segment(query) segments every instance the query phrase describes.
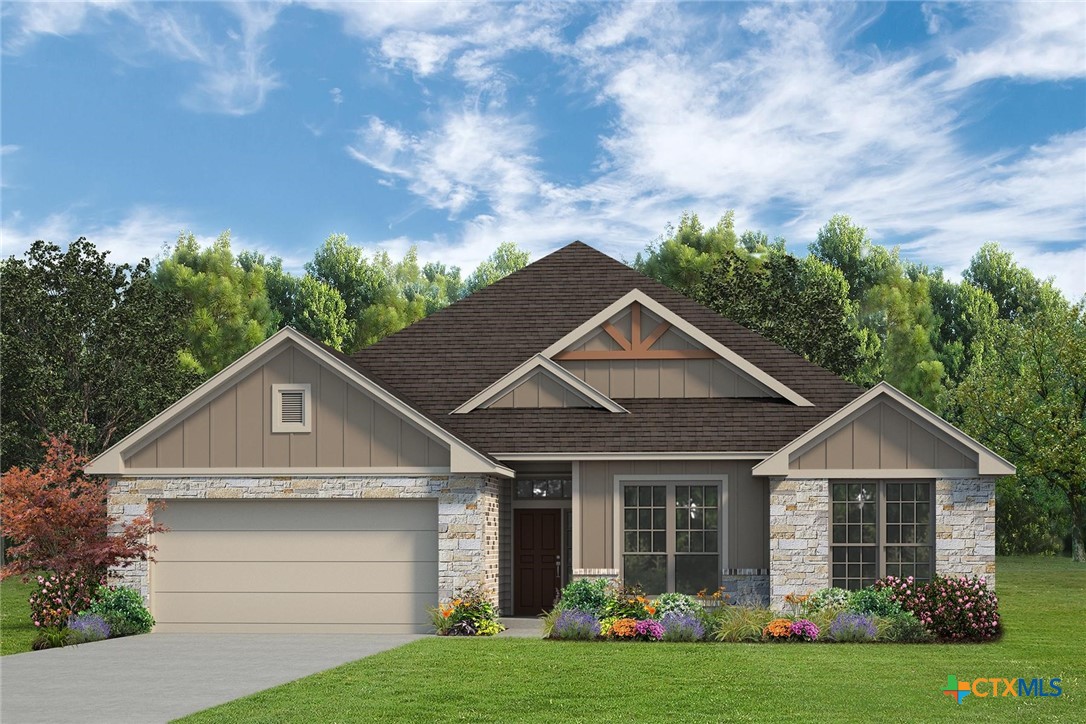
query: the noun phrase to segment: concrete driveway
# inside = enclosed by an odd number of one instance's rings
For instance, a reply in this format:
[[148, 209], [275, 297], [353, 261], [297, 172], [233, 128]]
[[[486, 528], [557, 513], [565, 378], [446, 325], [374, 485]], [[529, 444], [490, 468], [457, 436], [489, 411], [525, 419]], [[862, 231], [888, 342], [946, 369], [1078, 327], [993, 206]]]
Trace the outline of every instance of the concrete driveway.
[[418, 635], [307, 634], [149, 634], [57, 649], [7, 656], [0, 659], [0, 719], [6, 724], [41, 722], [163, 722], [414, 641]]

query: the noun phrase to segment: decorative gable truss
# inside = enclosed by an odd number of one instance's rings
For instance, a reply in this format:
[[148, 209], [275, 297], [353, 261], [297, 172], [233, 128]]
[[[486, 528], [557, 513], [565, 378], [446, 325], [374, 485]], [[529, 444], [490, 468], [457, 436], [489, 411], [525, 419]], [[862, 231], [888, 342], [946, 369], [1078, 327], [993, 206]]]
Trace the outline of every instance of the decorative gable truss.
[[809, 401], [636, 288], [454, 410], [452, 414], [463, 414], [476, 409], [497, 408], [591, 407], [612, 412], [627, 412], [614, 398], [693, 398], [760, 397], [784, 398], [798, 406], [811, 406]]

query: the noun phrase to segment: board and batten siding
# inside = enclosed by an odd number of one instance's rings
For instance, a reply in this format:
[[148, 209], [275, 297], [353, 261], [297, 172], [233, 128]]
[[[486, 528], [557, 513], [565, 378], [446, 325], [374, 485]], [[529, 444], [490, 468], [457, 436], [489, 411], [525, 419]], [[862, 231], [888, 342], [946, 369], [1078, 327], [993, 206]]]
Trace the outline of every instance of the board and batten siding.
[[[290, 346], [124, 460], [128, 469], [279, 468], [449, 467], [450, 455], [448, 445], [430, 436], [336, 372], [294, 345]], [[273, 433], [271, 426], [272, 384], [302, 383], [311, 385], [312, 405], [312, 427], [309, 433]]]
[[560, 382], [547, 372], [537, 371], [503, 396], [486, 406], [488, 408], [588, 408], [596, 405], [575, 392], [564, 383]]
[[668, 475], [698, 475], [727, 476], [728, 494], [728, 561], [721, 562], [724, 568], [765, 569], [769, 568], [769, 492], [767, 479], [752, 476], [751, 469], [755, 461], [583, 461], [579, 462], [579, 517], [572, 524], [580, 529], [580, 560], [573, 563], [578, 568], [621, 568], [621, 551], [615, 552], [615, 475], [659, 475], [663, 480]]
[[909, 418], [896, 403], [882, 400], [858, 417], [790, 459], [788, 467], [792, 470], [862, 470], [866, 469], [923, 470], [976, 468], [977, 455], [948, 442], [944, 435], [941, 439], [925, 426]]

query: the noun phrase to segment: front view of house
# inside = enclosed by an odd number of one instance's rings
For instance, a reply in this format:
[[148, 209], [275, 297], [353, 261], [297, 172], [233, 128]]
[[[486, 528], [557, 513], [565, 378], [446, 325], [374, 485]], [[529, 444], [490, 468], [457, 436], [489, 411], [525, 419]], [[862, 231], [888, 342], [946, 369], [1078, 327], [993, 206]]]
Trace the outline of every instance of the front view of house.
[[111, 477], [110, 513], [128, 521], [161, 500], [154, 517], [170, 530], [155, 536], [156, 561], [114, 572], [124, 583], [144, 591], [160, 631], [265, 631], [390, 632], [427, 630], [426, 609], [470, 586], [481, 588], [508, 615], [534, 615], [551, 606], [562, 585], [575, 577], [617, 577], [650, 593], [726, 588], [733, 598], [781, 604], [785, 595], [831, 586], [859, 588], [882, 576], [994, 575], [995, 478], [1015, 471], [1008, 462], [885, 383], [864, 391], [578, 241], [349, 358], [289, 328], [277, 333], [91, 462], [87, 472]]

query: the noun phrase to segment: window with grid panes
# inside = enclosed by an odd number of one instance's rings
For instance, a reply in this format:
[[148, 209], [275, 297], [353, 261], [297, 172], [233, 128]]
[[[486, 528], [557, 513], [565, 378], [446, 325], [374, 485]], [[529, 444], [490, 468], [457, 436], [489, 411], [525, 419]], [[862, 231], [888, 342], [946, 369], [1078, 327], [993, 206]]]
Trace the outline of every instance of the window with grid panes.
[[852, 590], [873, 584], [876, 579], [885, 575], [912, 576], [920, 580], [929, 580], [934, 573], [931, 525], [932, 517], [932, 482], [867, 481], [831, 482], [831, 585]]
[[721, 567], [720, 552], [720, 484], [654, 483], [627, 483], [623, 485], [623, 580], [630, 585], [640, 585], [648, 594], [675, 591], [692, 594], [704, 589], [714, 590], [719, 584]]

